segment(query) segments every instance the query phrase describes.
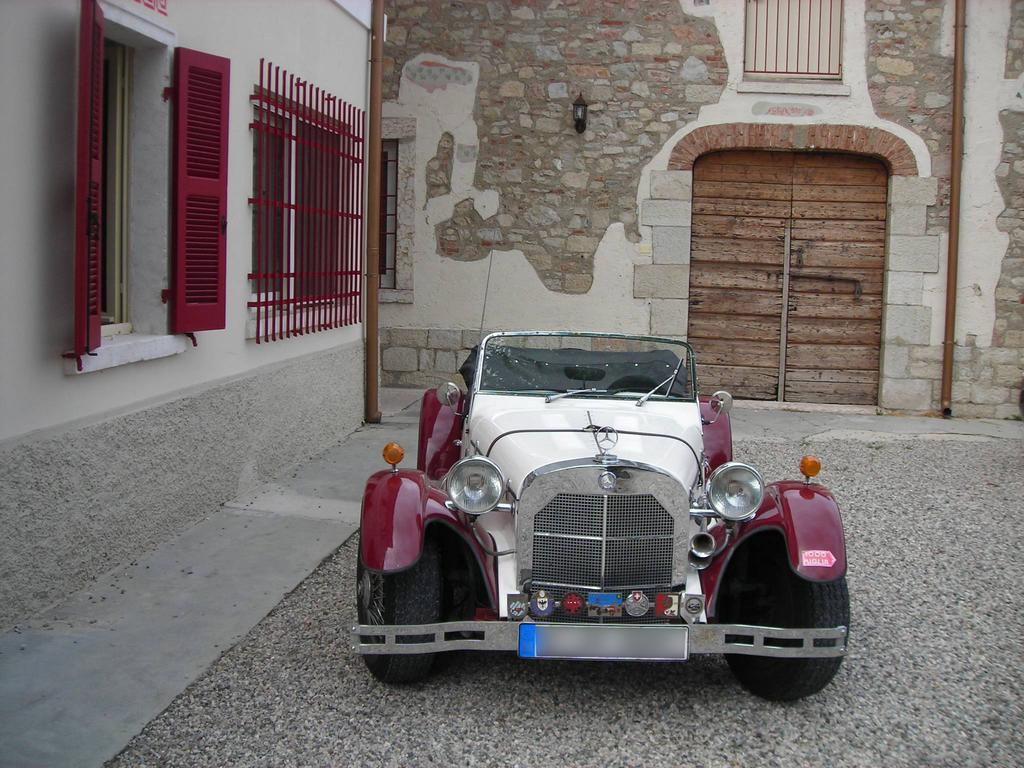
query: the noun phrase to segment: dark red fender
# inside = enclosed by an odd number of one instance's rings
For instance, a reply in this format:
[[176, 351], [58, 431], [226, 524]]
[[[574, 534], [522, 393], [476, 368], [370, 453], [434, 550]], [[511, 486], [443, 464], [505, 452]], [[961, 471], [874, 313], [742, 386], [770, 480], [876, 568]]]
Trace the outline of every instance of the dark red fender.
[[[839, 508], [831, 494], [825, 487], [816, 484], [806, 485], [801, 481], [781, 481], [767, 485], [764, 500], [755, 517], [750, 521], [741, 525], [737, 537], [723, 554], [715, 558], [711, 566], [701, 572], [701, 582], [705, 595], [709, 595], [708, 614], [714, 616], [717, 591], [720, 581], [737, 546], [751, 536], [766, 530], [779, 530], [784, 536], [792, 569], [800, 576], [811, 581], [832, 581], [843, 576], [846, 571], [845, 539]], [[719, 540], [724, 536], [724, 529], [720, 526], [715, 529]], [[834, 558], [831, 565], [822, 564]]]
[[[733, 457], [731, 423], [729, 413], [722, 413], [713, 424], [708, 424], [703, 427], [704, 450], [710, 463], [711, 470], [724, 463], [731, 461]], [[715, 417], [715, 412], [710, 408], [710, 397], [700, 397], [699, 401], [701, 417], [705, 421], [712, 421]]]
[[454, 410], [438, 401], [435, 390], [431, 389], [425, 392], [421, 400], [417, 458], [417, 469], [426, 473], [429, 478], [436, 480], [442, 478], [460, 457], [460, 449], [454, 442], [459, 439], [461, 433], [463, 417], [458, 415], [464, 412], [465, 394], [461, 392], [459, 401]]
[[361, 515], [360, 534], [360, 556], [365, 567], [374, 572], [393, 573], [408, 569], [420, 559], [426, 528], [432, 525], [446, 525], [463, 539], [473, 554], [483, 574], [492, 608], [496, 608], [496, 569], [494, 559], [485, 553], [458, 513], [449, 510], [445, 505], [446, 495], [441, 491], [429, 486], [423, 472], [412, 470], [401, 470], [396, 473], [384, 469], [370, 477], [365, 488]]

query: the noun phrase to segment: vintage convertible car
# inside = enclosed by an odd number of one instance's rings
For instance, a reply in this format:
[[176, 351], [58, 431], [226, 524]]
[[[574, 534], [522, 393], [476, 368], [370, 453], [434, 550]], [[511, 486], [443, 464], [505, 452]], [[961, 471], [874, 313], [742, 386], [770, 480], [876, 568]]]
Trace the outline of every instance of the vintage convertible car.
[[489, 334], [463, 367], [468, 393], [451, 383], [423, 394], [416, 470], [398, 468], [404, 450], [392, 442], [383, 451], [391, 467], [370, 477], [363, 499], [357, 581], [358, 626], [353, 627], [353, 645], [377, 679], [397, 684], [425, 677], [437, 653], [452, 650], [508, 650], [528, 659], [686, 660], [691, 654], [722, 653], [739, 681], [754, 694], [774, 700], [793, 700], [819, 691], [833, 679], [845, 654], [849, 616], [844, 535], [838, 506], [828, 490], [813, 482], [821, 463], [809, 455], [799, 462], [803, 479], [765, 483], [756, 468], [733, 460], [728, 393], [698, 397], [694, 355], [690, 345], [666, 338], [604, 334], [518, 332]]

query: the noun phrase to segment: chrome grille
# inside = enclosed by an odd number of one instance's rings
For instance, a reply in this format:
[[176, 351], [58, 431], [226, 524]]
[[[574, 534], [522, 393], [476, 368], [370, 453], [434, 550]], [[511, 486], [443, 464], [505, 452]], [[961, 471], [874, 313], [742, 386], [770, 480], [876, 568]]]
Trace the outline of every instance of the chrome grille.
[[[652, 604], [651, 613], [636, 619], [624, 613], [616, 622], [657, 622], [653, 614], [654, 594], [672, 587], [675, 522], [671, 515], [652, 494], [610, 495], [559, 493], [537, 512], [534, 522], [532, 544], [532, 590], [545, 589], [559, 600], [568, 592], [576, 592], [585, 599], [589, 591], [607, 591], [623, 593], [634, 590], [644, 590]], [[588, 621], [585, 607], [575, 616], [566, 615], [564, 611], [557, 611], [550, 620], [565, 621]]]

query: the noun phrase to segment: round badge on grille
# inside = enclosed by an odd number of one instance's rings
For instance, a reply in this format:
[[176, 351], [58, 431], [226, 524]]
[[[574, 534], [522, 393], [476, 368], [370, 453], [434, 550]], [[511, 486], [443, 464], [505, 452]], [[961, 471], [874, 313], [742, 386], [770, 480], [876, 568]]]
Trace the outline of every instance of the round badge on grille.
[[562, 608], [567, 612], [574, 615], [578, 612], [583, 605], [583, 601], [581, 597], [574, 593], [570, 592], [562, 599], [561, 604]]
[[617, 479], [614, 473], [610, 471], [605, 471], [600, 474], [598, 480], [599, 487], [606, 492], [611, 492], [615, 490], [617, 482]]
[[624, 608], [627, 614], [633, 617], [640, 617], [646, 614], [650, 607], [650, 602], [646, 595], [641, 591], [634, 591], [628, 594], [624, 602]]

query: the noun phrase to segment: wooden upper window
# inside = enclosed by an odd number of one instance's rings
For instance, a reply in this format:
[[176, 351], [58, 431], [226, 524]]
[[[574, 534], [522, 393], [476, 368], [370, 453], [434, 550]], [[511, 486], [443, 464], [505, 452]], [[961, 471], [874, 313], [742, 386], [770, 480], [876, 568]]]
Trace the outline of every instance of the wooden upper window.
[[842, 0], [747, 0], [746, 9], [744, 75], [803, 78], [842, 79]]

